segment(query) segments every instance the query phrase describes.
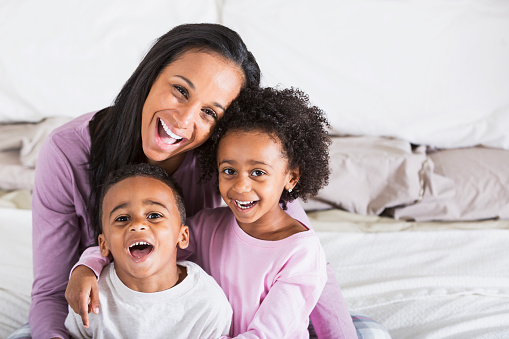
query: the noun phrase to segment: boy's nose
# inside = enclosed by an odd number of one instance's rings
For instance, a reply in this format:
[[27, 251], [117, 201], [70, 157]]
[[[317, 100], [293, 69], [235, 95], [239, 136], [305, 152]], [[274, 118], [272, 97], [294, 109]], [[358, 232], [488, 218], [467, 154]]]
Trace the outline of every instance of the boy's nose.
[[134, 232], [135, 231], [142, 231], [147, 230], [147, 227], [145, 223], [143, 222], [135, 222], [131, 225], [130, 230], [130, 231]]

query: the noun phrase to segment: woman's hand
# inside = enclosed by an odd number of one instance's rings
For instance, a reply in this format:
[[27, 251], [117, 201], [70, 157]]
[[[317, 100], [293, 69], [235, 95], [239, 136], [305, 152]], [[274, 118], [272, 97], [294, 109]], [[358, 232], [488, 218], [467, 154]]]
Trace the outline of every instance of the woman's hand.
[[97, 278], [94, 272], [88, 267], [83, 265], [79, 265], [73, 270], [65, 292], [66, 299], [72, 309], [81, 316], [83, 324], [87, 329], [89, 325], [88, 314], [91, 312], [98, 314], [100, 305], [99, 298], [99, 292]]

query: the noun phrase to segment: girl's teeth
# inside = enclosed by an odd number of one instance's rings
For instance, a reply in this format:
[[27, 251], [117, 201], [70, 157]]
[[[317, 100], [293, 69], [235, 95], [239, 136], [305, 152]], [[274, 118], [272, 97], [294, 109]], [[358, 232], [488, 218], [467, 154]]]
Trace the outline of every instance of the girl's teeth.
[[182, 140], [183, 138], [173, 133], [172, 132], [164, 122], [162, 119], [159, 119], [164, 130], [170, 137], [177, 140], [178, 141]]
[[254, 203], [254, 201], [241, 201], [235, 200], [237, 205], [238, 206], [242, 209], [247, 209], [251, 207]]

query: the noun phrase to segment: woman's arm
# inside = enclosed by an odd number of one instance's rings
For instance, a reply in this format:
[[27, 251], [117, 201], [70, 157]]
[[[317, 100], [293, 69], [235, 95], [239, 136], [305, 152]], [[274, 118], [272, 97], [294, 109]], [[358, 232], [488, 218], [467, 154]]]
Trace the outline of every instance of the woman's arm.
[[33, 338], [49, 338], [56, 337], [67, 338], [68, 334], [64, 326], [64, 322], [68, 312], [67, 305], [64, 295], [70, 269], [79, 257], [79, 247], [81, 242], [80, 221], [75, 209], [72, 185], [73, 178], [67, 162], [51, 140], [47, 140], [41, 149], [37, 162], [32, 205], [33, 268], [34, 278], [29, 320]]

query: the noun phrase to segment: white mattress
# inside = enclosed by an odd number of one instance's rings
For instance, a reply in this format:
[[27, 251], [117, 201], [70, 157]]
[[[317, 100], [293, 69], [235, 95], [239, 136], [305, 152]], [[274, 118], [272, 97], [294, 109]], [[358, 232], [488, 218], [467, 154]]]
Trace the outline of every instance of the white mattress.
[[[361, 216], [339, 211], [330, 211], [311, 214], [311, 220], [320, 237], [330, 262], [338, 278], [345, 298], [350, 308], [375, 319], [387, 327], [394, 338], [509, 338], [509, 258], [506, 247], [509, 242], [509, 221], [488, 221], [477, 223], [405, 223], [382, 218]], [[0, 338], [4, 338], [16, 328], [27, 322], [32, 278], [31, 261], [31, 210], [0, 207], [0, 225], [4, 239], [3, 254], [0, 258]]]

